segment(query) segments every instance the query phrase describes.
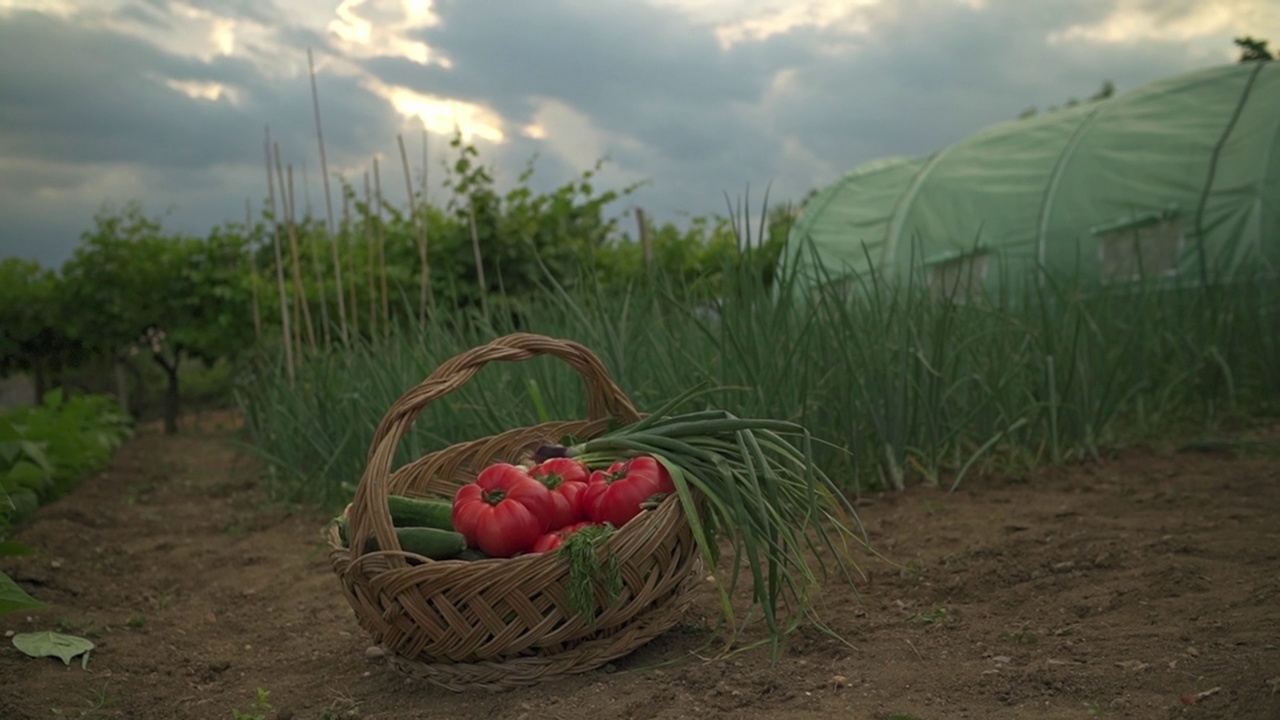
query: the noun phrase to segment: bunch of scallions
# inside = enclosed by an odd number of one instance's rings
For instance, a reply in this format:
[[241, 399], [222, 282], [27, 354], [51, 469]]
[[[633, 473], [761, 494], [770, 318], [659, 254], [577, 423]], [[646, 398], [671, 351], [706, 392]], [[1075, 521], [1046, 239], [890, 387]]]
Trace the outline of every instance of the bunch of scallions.
[[[853, 585], [853, 573], [859, 570], [848, 554], [849, 539], [867, 542], [852, 505], [813, 460], [812, 447], [816, 441], [804, 427], [789, 421], [737, 417], [727, 411], [712, 409], [675, 414], [677, 408], [701, 392], [692, 389], [638, 422], [616, 428], [587, 441], [539, 448], [537, 457], [568, 456], [593, 468], [604, 467], [623, 458], [652, 455], [669, 471], [703, 561], [715, 578], [720, 558], [718, 536], [723, 535], [734, 549], [729, 584], [716, 580], [724, 618], [730, 628], [727, 644], [732, 644], [751, 617], [750, 611], [739, 625], [730, 600], [744, 564], [751, 574], [753, 593], [751, 608], [762, 610], [775, 660], [780, 652], [780, 640], [806, 617], [823, 630], [835, 634], [815, 613], [812, 593], [831, 572], [820, 548], [825, 547], [843, 579]], [[780, 609], [786, 609], [787, 623], [779, 623]]]

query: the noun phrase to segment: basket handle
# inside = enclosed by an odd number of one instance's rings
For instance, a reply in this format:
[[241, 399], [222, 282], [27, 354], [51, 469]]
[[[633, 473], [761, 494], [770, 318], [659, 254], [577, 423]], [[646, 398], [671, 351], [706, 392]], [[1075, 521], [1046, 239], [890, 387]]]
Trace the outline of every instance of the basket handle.
[[490, 362], [518, 362], [549, 354], [567, 363], [582, 377], [587, 394], [588, 420], [598, 420], [613, 417], [627, 423], [637, 422], [641, 417], [622, 390], [610, 377], [599, 358], [587, 348], [577, 342], [528, 333], [512, 333], [466, 351], [443, 363], [422, 382], [405, 392], [389, 409], [375, 430], [364, 472], [357, 487], [352, 507], [369, 511], [353, 513], [349, 529], [350, 551], [353, 557], [363, 554], [369, 523], [381, 549], [399, 549], [387, 506], [388, 482], [396, 449], [412, 424], [429, 403], [461, 387]]

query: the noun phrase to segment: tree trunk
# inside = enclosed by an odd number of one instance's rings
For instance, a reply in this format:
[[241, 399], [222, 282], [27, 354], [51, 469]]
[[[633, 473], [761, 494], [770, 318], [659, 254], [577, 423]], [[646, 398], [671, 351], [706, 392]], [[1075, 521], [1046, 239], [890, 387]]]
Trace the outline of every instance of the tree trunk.
[[164, 430], [166, 434], [175, 434], [177, 430], [177, 418], [179, 411], [179, 383], [176, 366], [169, 374], [164, 407]]
[[168, 362], [161, 354], [153, 354], [153, 358], [165, 371], [167, 378], [167, 385], [164, 397], [163, 410], [163, 417], [164, 433], [170, 435], [177, 433], [177, 420], [180, 409], [179, 382], [178, 371], [181, 355], [181, 350], [175, 350], [172, 362]]
[[32, 367], [32, 371], [34, 386], [34, 404], [39, 405], [43, 403], [43, 398], [47, 391], [47, 372], [43, 361], [37, 360]]
[[118, 356], [113, 359], [113, 366], [116, 389], [117, 400], [122, 410], [127, 413], [130, 413], [128, 378], [125, 373], [125, 361]]

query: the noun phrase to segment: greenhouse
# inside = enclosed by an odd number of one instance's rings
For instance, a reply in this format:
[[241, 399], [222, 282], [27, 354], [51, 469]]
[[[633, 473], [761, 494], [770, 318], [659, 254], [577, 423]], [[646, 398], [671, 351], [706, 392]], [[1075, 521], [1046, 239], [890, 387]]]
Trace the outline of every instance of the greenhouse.
[[1179, 284], [1212, 283], [1242, 271], [1274, 272], [1280, 263], [1280, 62], [1250, 62], [1215, 67], [1155, 82], [1107, 100], [1084, 104], [994, 126], [926, 157], [882, 159], [857, 168], [812, 198], [794, 226], [781, 262], [806, 288], [829, 282], [852, 283], [873, 273], [884, 278], [917, 277], [938, 293], [957, 297], [1009, 288], [1031, 277], [1057, 276], [1089, 287], [1150, 278]]

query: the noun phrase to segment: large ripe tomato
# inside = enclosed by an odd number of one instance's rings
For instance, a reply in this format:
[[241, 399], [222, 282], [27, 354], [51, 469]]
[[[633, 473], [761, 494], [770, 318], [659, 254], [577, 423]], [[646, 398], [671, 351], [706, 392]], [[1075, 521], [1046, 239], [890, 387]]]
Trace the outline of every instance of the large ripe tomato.
[[557, 457], [549, 459], [533, 467], [529, 472], [533, 478], [543, 483], [550, 491], [554, 507], [551, 528], [561, 528], [584, 520], [588, 517], [582, 507], [581, 496], [587, 486], [589, 471], [583, 464], [574, 459]]
[[597, 523], [607, 522], [619, 528], [640, 513], [642, 504], [655, 495], [675, 493], [675, 486], [667, 469], [651, 456], [640, 456], [627, 461], [615, 463], [606, 470], [598, 470], [592, 473], [582, 497], [583, 508], [591, 520]]
[[540, 553], [558, 549], [568, 537], [582, 528], [595, 524], [589, 521], [585, 521], [576, 523], [545, 534], [538, 539], [533, 546], [531, 552], [534, 553]]
[[469, 547], [477, 547], [491, 557], [509, 557], [530, 550], [535, 542], [551, 527], [552, 503], [549, 490], [541, 483], [531, 478], [523, 468], [500, 462], [487, 468], [479, 474], [474, 482], [460, 487], [453, 500], [452, 519], [455, 529], [465, 537]]

